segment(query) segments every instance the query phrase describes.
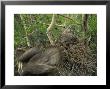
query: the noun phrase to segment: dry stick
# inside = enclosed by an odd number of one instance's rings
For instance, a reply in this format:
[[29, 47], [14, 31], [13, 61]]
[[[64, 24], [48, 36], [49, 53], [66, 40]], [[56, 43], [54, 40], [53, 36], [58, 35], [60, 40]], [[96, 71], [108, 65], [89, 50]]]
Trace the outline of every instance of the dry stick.
[[28, 47], [32, 46], [31, 45], [28, 38], [28, 34], [26, 30], [27, 29], [26, 26], [24, 19], [23, 21], [23, 17], [20, 13], [21, 22], [22, 21], [25, 32], [26, 36], [26, 42]]
[[[65, 18], [64, 25], [66, 28], [67, 21], [68, 19]], [[69, 15], [70, 14], [65, 15], [68, 17]]]
[[[62, 25], [56, 23], [53, 25], [64, 28], [66, 26]], [[51, 24], [44, 23], [40, 21], [38, 23], [48, 26]]]
[[47, 36], [52, 46], [53, 45], [56, 43], [54, 43], [51, 30], [53, 29], [55, 22], [55, 14], [53, 14], [51, 22], [48, 28], [47, 29]]

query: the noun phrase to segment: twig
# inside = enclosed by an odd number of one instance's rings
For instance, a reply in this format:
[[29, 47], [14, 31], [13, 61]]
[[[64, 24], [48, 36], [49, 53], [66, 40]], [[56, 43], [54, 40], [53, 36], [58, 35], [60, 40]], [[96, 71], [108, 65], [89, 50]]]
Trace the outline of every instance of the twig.
[[60, 14], [56, 14], [58, 15], [68, 19], [74, 22], [76, 23], [74, 24], [80, 25], [82, 25], [71, 18]]

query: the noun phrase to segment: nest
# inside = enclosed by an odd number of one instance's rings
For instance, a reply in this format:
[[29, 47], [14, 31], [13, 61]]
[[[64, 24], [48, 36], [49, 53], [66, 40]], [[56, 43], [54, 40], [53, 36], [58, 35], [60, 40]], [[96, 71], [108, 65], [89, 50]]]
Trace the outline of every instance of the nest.
[[63, 54], [62, 59], [58, 65], [58, 69], [60, 73], [60, 75], [66, 76], [64, 75], [71, 76], [96, 76], [97, 74], [97, 66], [96, 55], [93, 55], [93, 54], [90, 49], [89, 47], [85, 47], [85, 46], [83, 42], [79, 42], [79, 43], [72, 45], [63, 51], [62, 54]]

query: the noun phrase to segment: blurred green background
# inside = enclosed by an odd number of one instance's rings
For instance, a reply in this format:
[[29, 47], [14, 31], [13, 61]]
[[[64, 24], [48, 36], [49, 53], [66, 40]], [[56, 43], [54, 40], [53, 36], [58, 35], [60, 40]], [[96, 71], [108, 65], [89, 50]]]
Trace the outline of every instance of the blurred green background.
[[[51, 22], [52, 16], [52, 14], [15, 14], [14, 17], [14, 45], [15, 49], [19, 47], [26, 46], [27, 46], [26, 38], [28, 37], [29, 41], [32, 47], [33, 46], [34, 46], [40, 43], [44, 43], [49, 41], [48, 40], [46, 33], [48, 27]], [[56, 23], [54, 27], [54, 29], [52, 29], [53, 37], [53, 39], [57, 40], [62, 30], [66, 28], [70, 27], [73, 32], [76, 36], [80, 38], [84, 37], [84, 33], [85, 34], [83, 30], [83, 15], [85, 14], [57, 14], [56, 19]], [[96, 49], [97, 37], [97, 15], [95, 14], [89, 14], [88, 16], [88, 20], [87, 24], [88, 30], [87, 29], [85, 38], [90, 38], [90, 44], [91, 42], [90, 46], [91, 48]]]

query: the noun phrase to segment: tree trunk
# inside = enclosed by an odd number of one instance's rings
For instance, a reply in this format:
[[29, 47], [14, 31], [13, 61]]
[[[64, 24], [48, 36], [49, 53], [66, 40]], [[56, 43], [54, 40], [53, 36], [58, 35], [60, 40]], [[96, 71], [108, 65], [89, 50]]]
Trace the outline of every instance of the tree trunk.
[[87, 54], [87, 50], [88, 46], [87, 42], [87, 38], [86, 35], [87, 37], [88, 25], [88, 15], [86, 14], [85, 13], [82, 17], [82, 22], [83, 20], [82, 24], [84, 35], [84, 42], [85, 50], [84, 51], [85, 55], [85, 59], [83, 61], [82, 59], [82, 64], [85, 64], [87, 61], [87, 57], [86, 59]]
[[83, 29], [86, 34], [87, 29], [88, 31], [87, 23], [88, 19], [88, 15], [86, 14], [84, 15], [83, 16]]
[[84, 43], [87, 48], [87, 41], [86, 37], [88, 29], [88, 14], [86, 14], [82, 16], [82, 24], [84, 35]]

